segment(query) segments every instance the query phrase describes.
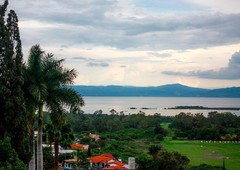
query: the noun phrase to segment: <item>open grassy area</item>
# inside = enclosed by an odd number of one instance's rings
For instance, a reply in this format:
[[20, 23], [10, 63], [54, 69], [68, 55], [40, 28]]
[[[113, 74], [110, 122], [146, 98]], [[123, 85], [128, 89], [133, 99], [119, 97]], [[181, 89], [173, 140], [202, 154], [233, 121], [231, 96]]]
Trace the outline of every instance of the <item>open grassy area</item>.
[[131, 153], [139, 154], [148, 152], [148, 147], [153, 144], [159, 144], [161, 143], [164, 147], [166, 149], [169, 151], [176, 151], [186, 156], [190, 159], [190, 165], [196, 166], [202, 164], [207, 164], [215, 166], [222, 166], [224, 156], [225, 158], [225, 164], [227, 169], [230, 170], [240, 170], [240, 143], [221, 143], [215, 142], [217, 143], [211, 142], [212, 143], [206, 142], [197, 141], [179, 140], [165, 140], [161, 142], [153, 141], [152, 141], [135, 140], [130, 142], [124, 143], [128, 146], [128, 150]]
[[171, 140], [173, 133], [169, 127], [169, 123], [162, 123], [161, 125], [164, 129], [168, 130], [169, 134], [168, 135], [163, 142], [161, 142], [164, 147], [165, 148], [169, 151], [176, 151], [186, 156], [190, 159], [190, 165], [194, 165], [207, 164], [215, 166], [222, 166], [223, 160], [224, 157], [225, 159], [225, 164], [227, 169], [230, 170], [240, 170], [240, 143], [236, 143], [214, 142], [199, 141], [181, 140]]
[[197, 165], [205, 163], [210, 165], [221, 166], [223, 161], [224, 156], [226, 159], [225, 164], [227, 169], [230, 170], [239, 170], [240, 168], [240, 143], [220, 143], [216, 142], [215, 144], [214, 142], [208, 143], [210, 142], [192, 141], [166, 140], [162, 142], [162, 144], [168, 151], [176, 151], [186, 156], [190, 159], [190, 165]]

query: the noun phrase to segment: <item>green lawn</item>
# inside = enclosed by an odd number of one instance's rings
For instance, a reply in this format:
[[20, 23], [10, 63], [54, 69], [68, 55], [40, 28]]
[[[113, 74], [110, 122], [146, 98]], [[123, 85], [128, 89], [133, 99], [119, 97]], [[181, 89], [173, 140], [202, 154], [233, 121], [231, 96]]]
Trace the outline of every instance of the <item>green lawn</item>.
[[218, 166], [222, 166], [223, 158], [224, 157], [226, 157], [225, 165], [228, 170], [240, 170], [240, 143], [218, 143], [210, 142], [212, 143], [197, 141], [192, 141], [170, 140], [166, 140], [162, 142], [162, 144], [168, 151], [176, 151], [186, 156], [190, 159], [190, 165], [199, 165], [204, 163], [206, 164]]

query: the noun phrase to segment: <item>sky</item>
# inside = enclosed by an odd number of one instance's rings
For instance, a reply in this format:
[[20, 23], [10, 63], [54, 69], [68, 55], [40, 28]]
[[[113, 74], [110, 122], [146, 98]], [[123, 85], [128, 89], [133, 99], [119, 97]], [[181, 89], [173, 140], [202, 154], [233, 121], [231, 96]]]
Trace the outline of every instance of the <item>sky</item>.
[[[18, 14], [20, 33], [23, 47], [24, 59], [27, 60], [31, 46], [39, 44], [46, 53], [53, 53], [57, 59], [65, 59], [64, 66], [68, 68], [77, 70], [78, 75], [74, 82], [74, 85], [113, 85], [136, 86], [155, 86], [178, 83], [192, 87], [209, 88], [222, 88], [227, 87], [240, 86], [240, 1], [236, 0], [126, 0], [45, 0], [39, 1], [35, 0], [9, 0], [9, 4], [8, 9], [13, 9]], [[1, 4], [4, 0], [0, 0]]]

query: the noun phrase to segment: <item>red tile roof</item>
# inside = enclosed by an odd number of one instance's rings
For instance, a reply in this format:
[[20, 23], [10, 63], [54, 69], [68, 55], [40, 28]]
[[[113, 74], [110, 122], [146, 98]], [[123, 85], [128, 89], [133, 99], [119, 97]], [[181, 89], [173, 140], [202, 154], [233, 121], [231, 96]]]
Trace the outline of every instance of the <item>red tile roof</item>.
[[71, 149], [80, 149], [86, 151], [88, 150], [89, 146], [90, 145], [85, 145], [77, 143], [71, 145]]
[[127, 170], [126, 166], [125, 168], [124, 165], [124, 164], [116, 159], [116, 158], [111, 155], [113, 154], [106, 153], [108, 154], [97, 155], [99, 156], [94, 156], [88, 159], [93, 163], [100, 163], [100, 162], [108, 165], [109, 166], [103, 169], [105, 170]]
[[102, 162], [102, 163], [106, 164], [111, 160], [113, 160], [111, 157], [99, 155], [100, 156], [95, 156], [90, 158], [90, 159], [92, 162], [93, 163], [98, 163]]
[[83, 145], [78, 143], [73, 144], [71, 145], [71, 149], [83, 149]]

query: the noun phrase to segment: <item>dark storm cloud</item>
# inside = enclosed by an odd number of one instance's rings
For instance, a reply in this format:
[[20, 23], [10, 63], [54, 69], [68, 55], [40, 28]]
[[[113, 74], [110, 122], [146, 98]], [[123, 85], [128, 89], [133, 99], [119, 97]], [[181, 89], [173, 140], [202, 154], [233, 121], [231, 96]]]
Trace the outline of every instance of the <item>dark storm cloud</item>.
[[227, 80], [240, 79], [240, 52], [236, 52], [236, 53], [232, 55], [231, 59], [230, 59], [227, 67], [222, 68], [218, 70], [214, 70], [198, 71], [192, 71], [185, 73], [183, 72], [167, 71], [162, 72], [163, 74], [177, 76], [190, 76], [202, 78], [211, 79], [223, 79]]

